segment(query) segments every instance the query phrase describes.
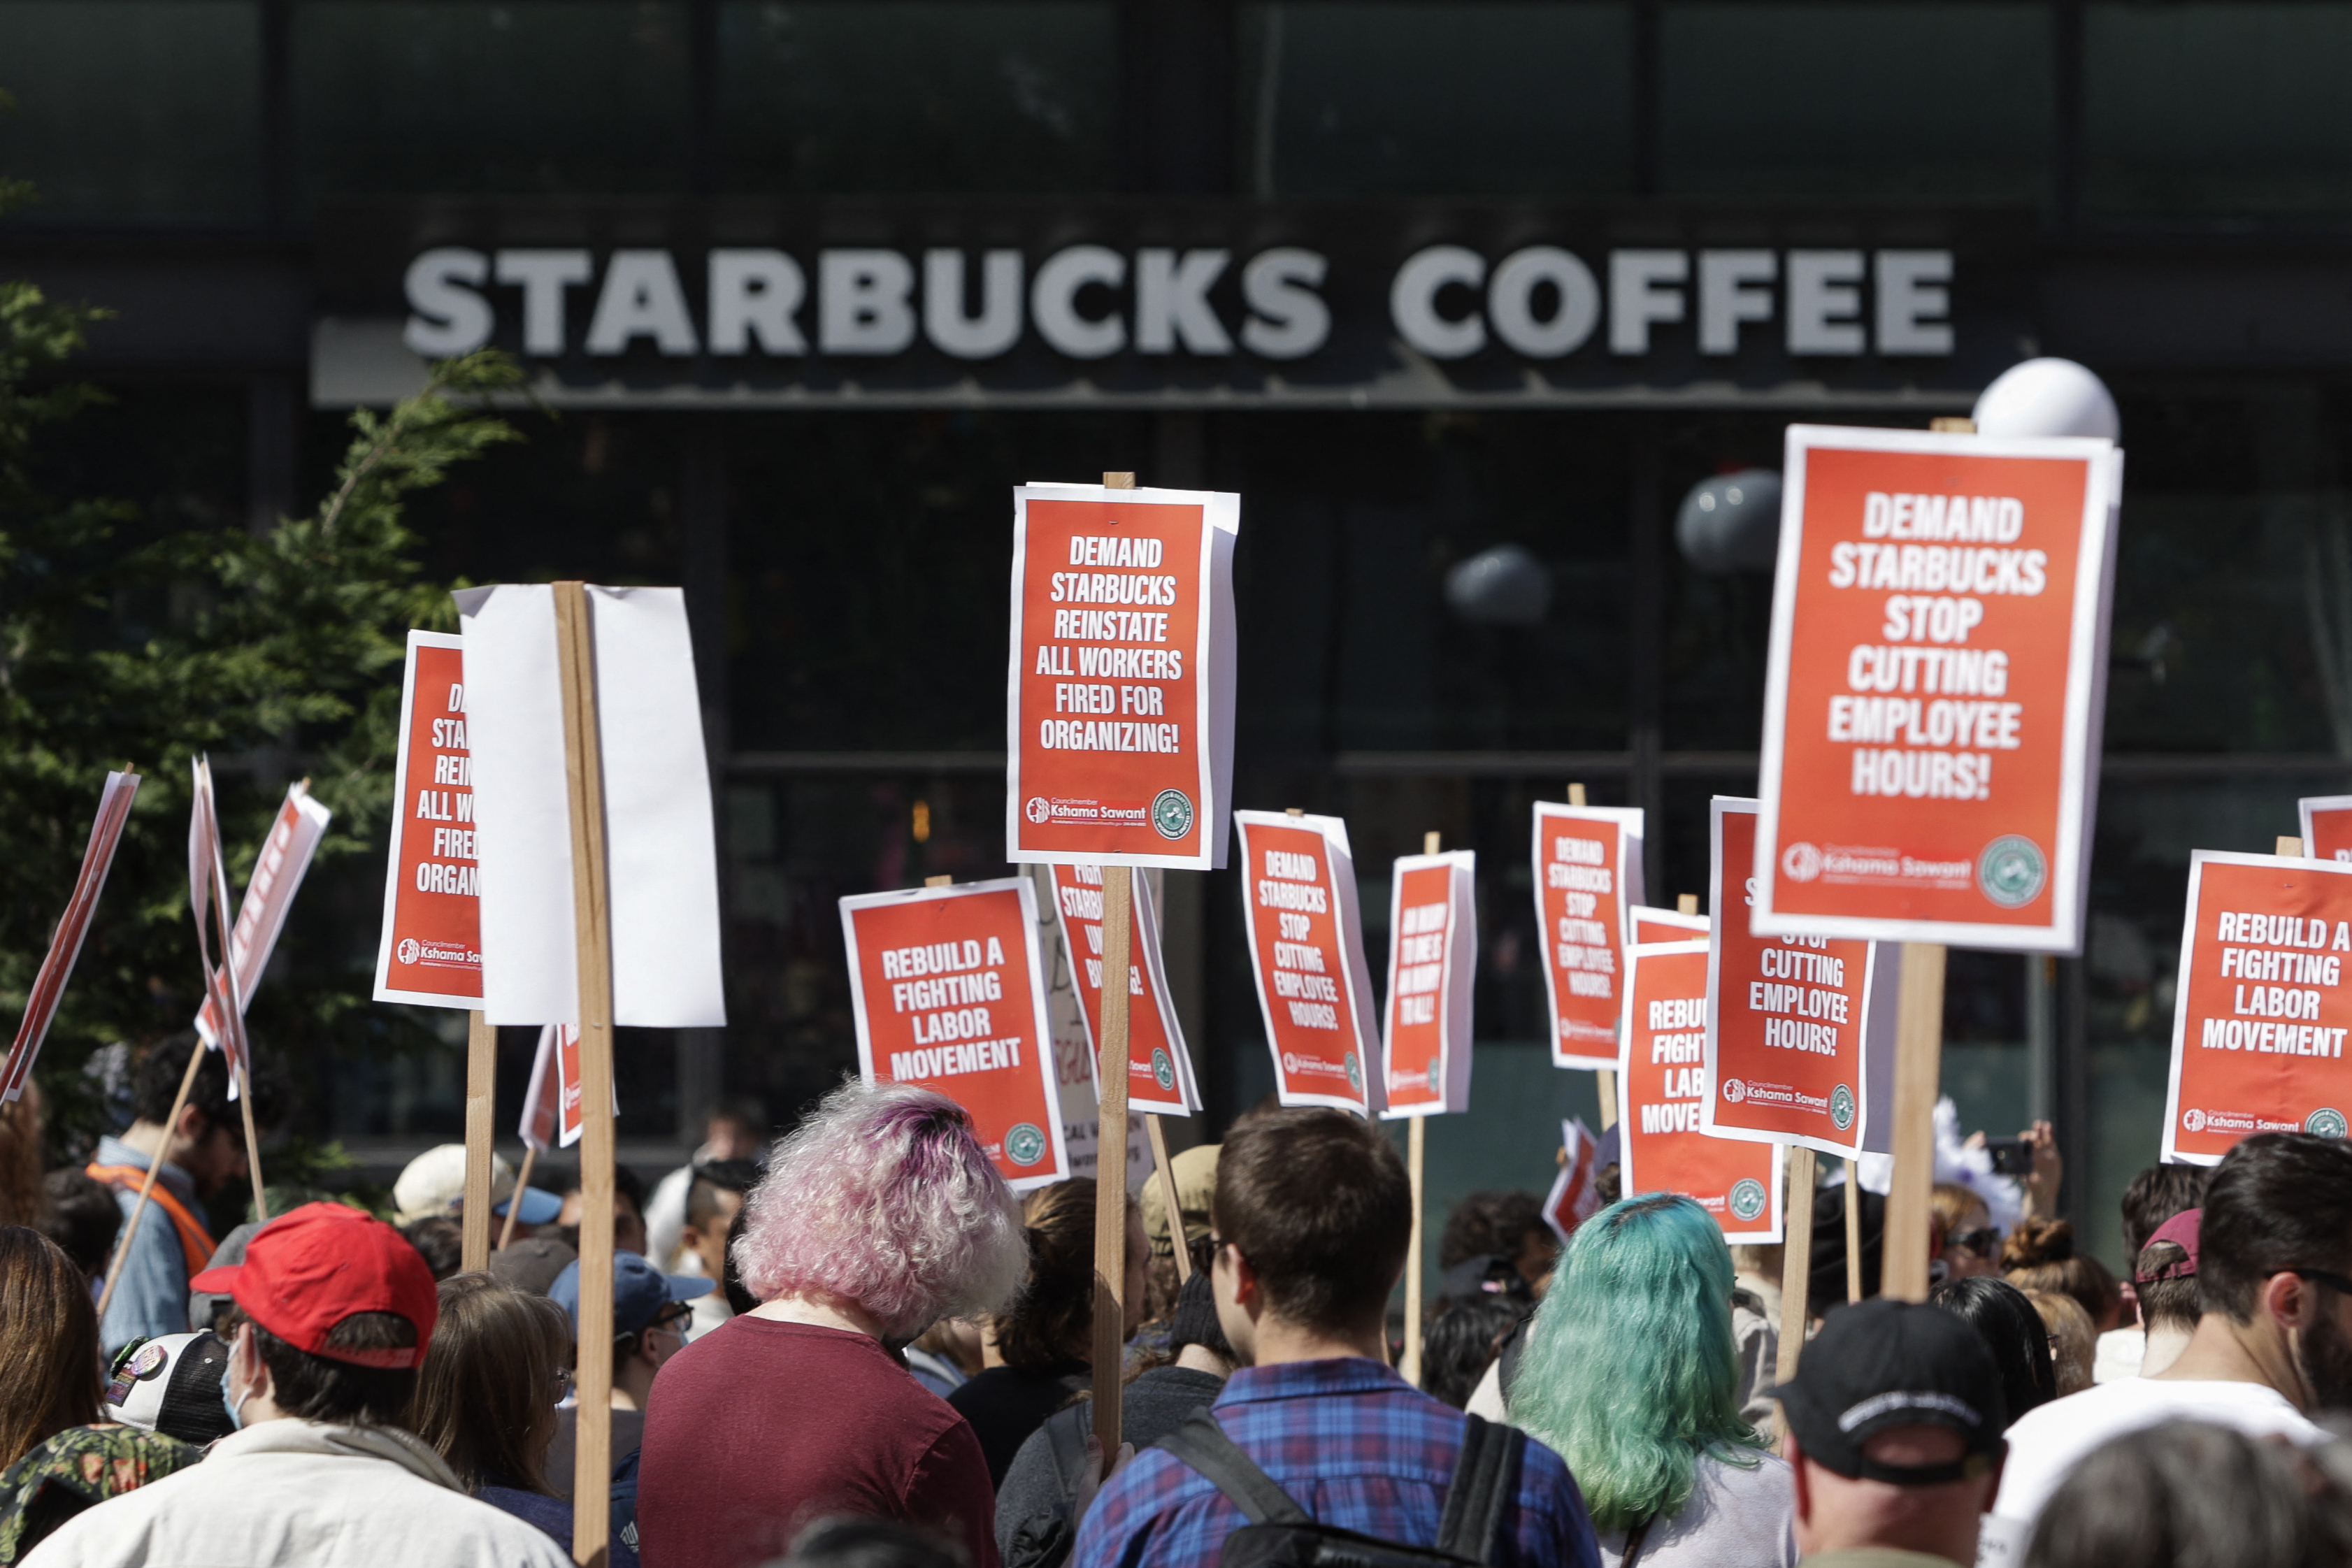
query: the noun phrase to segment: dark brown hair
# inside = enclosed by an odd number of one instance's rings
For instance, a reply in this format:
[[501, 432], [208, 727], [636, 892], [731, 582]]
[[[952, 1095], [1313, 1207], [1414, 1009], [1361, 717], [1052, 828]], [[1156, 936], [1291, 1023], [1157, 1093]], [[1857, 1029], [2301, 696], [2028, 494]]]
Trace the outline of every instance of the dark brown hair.
[[2222, 1312], [2241, 1324], [2253, 1321], [2264, 1281], [2274, 1274], [2300, 1268], [2345, 1272], [2352, 1258], [2352, 1143], [2300, 1133], [2257, 1134], [2236, 1144], [2213, 1172], [2201, 1206], [2198, 1276], [2203, 1312]]
[[[318, 1422], [371, 1426], [405, 1427], [418, 1374], [415, 1369], [371, 1367], [306, 1352], [277, 1337], [247, 1316], [237, 1332], [251, 1331], [259, 1354], [271, 1377], [273, 1402], [289, 1416]], [[405, 1318], [388, 1312], [362, 1312], [346, 1317], [328, 1331], [324, 1343], [330, 1350], [369, 1351], [413, 1348], [416, 1343], [416, 1326]]]
[[1092, 1178], [1075, 1178], [1035, 1190], [1024, 1202], [1024, 1221], [1030, 1254], [1029, 1276], [1010, 1311], [997, 1316], [992, 1323], [999, 1351], [1007, 1365], [1028, 1370], [1046, 1371], [1071, 1361], [1089, 1359], [1093, 1302], [1097, 1182]]
[[409, 1428], [441, 1454], [470, 1492], [493, 1483], [544, 1494], [543, 1462], [556, 1427], [555, 1406], [562, 1395], [558, 1374], [570, 1355], [571, 1329], [564, 1312], [551, 1300], [501, 1284], [486, 1272], [455, 1274], [438, 1286], [439, 1313], [413, 1401]]
[[28, 1082], [24, 1095], [13, 1102], [0, 1102], [0, 1225], [37, 1226], [42, 1223], [46, 1205], [43, 1183], [44, 1150], [37, 1088]]
[[1213, 1211], [1219, 1239], [1234, 1246], [1254, 1269], [1270, 1312], [1297, 1325], [1327, 1333], [1352, 1333], [1379, 1323], [1403, 1262], [1411, 1229], [1411, 1188], [1403, 1163], [1383, 1131], [1345, 1111], [1295, 1107], [1256, 1115], [1230, 1131], [1220, 1155]]
[[59, 1248], [37, 1231], [23, 1226], [0, 1227], [0, 1469], [60, 1431], [100, 1420], [101, 1383], [97, 1318], [86, 1277]]
[[2073, 1228], [2069, 1220], [2022, 1218], [2004, 1241], [2002, 1259], [2004, 1276], [2012, 1285], [2030, 1293], [2037, 1291], [2067, 1295], [2082, 1306], [2095, 1326], [2108, 1318], [2120, 1305], [2120, 1287], [2113, 1275], [2095, 1257], [2076, 1252]]
[[2161, 1163], [2143, 1169], [2128, 1184], [2119, 1204], [2126, 1256], [2136, 1258], [2157, 1229], [2176, 1215], [2201, 1206], [2211, 1172], [2207, 1166]]
[[1439, 1268], [1445, 1270], [1478, 1255], [1495, 1255], [1516, 1262], [1529, 1233], [1549, 1237], [1549, 1233], [1542, 1218], [1540, 1200], [1532, 1193], [1517, 1190], [1486, 1190], [1470, 1193], [1452, 1207], [1441, 1233], [1438, 1248]]

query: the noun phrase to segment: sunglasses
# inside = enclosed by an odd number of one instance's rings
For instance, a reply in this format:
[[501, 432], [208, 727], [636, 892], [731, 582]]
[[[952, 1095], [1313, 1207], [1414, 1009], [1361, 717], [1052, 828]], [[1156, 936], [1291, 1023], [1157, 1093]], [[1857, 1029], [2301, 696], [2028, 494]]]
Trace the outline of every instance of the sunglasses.
[[2341, 1294], [2352, 1297], [2352, 1278], [2327, 1270], [2296, 1267], [2282, 1270], [2315, 1283], [2323, 1285]]
[[1998, 1228], [1985, 1228], [1954, 1234], [1947, 1238], [1947, 1247], [1959, 1248], [1988, 1258], [1991, 1256], [2000, 1242], [2002, 1233]]

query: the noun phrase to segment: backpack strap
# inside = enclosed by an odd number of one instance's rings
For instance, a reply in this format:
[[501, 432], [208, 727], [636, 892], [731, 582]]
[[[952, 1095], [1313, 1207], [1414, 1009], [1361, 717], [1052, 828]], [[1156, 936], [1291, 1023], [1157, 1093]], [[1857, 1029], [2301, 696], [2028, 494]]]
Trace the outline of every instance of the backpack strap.
[[1159, 1439], [1158, 1445], [1210, 1480], [1255, 1524], [1305, 1525], [1314, 1522], [1311, 1517], [1233, 1441], [1208, 1409], [1200, 1409]]
[[1504, 1514], [1516, 1493], [1525, 1437], [1509, 1426], [1490, 1423], [1474, 1415], [1467, 1416], [1460, 1455], [1445, 1499], [1435, 1550], [1453, 1556], [1482, 1563], [1494, 1563]]
[[1092, 1403], [1084, 1402], [1055, 1413], [1043, 1424], [1059, 1482], [1061, 1496], [1066, 1500], [1075, 1495], [1087, 1463], [1086, 1438], [1092, 1434]]

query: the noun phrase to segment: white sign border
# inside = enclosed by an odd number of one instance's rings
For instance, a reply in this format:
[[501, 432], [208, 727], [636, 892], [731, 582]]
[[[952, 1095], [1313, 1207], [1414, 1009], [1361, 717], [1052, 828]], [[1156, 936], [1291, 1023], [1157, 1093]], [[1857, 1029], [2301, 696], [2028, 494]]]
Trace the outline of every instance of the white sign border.
[[[484, 1005], [479, 993], [471, 998], [404, 990], [389, 984], [404, 837], [409, 822], [408, 761], [416, 666], [415, 651], [425, 647], [462, 651], [464, 643], [461, 635], [410, 629], [404, 655], [404, 687], [400, 707], [394, 764], [394, 809], [390, 826], [383, 908], [373, 1001], [478, 1011]], [[468, 894], [477, 899], [478, 936], [478, 894]], [[478, 987], [482, 974], [477, 969]]]
[[[1547, 816], [1584, 821], [1612, 822], [1618, 827], [1618, 949], [1622, 960], [1633, 944], [1631, 910], [1647, 893], [1640, 886], [1645, 823], [1643, 808], [1577, 806], [1537, 800], [1531, 809], [1531, 865], [1536, 869], [1533, 890], [1540, 968], [1546, 989], [1546, 1012], [1551, 1065], [1562, 1071], [1615, 1071], [1618, 1056], [1564, 1051], [1559, 1038], [1557, 979], [1554, 972], [1542, 878], [1544, 822]], [[1622, 995], [1619, 1011], [1621, 1045], [1623, 1032]]]
[[[1235, 835], [1244, 844], [1241, 885], [1244, 916], [1244, 936], [1274, 1072], [1276, 1095], [1282, 1105], [1316, 1105], [1345, 1110], [1371, 1120], [1386, 1111], [1384, 1082], [1381, 1076], [1381, 1043], [1370, 1034], [1370, 1020], [1376, 1015], [1370, 990], [1352, 855], [1343, 818], [1317, 815], [1237, 810], [1233, 814]], [[1310, 829], [1325, 841], [1327, 874], [1335, 893], [1335, 928], [1343, 983], [1351, 1000], [1356, 1024], [1356, 1049], [1362, 1063], [1364, 1092], [1360, 1101], [1339, 1096], [1286, 1091], [1277, 1033], [1255, 936], [1255, 905], [1251, 890], [1245, 830], [1253, 825]]]
[[1391, 886], [1389, 992], [1381, 1009], [1381, 1072], [1384, 1100], [1392, 1061], [1397, 956], [1402, 905], [1402, 883], [1406, 872], [1449, 865], [1449, 924], [1439, 1004], [1441, 1092], [1438, 1101], [1401, 1106], [1390, 1103], [1378, 1113], [1383, 1121], [1467, 1112], [1475, 1027], [1471, 1020], [1476, 974], [1475, 851], [1465, 850], [1399, 857], [1392, 862]]

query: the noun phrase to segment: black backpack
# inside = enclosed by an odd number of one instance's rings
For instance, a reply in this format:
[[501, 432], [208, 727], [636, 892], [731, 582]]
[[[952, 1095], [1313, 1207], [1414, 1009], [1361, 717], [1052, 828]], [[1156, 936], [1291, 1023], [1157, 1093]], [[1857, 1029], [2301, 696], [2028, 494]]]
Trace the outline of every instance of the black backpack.
[[1517, 1430], [1469, 1416], [1454, 1476], [1445, 1497], [1437, 1543], [1429, 1548], [1401, 1544], [1317, 1521], [1235, 1445], [1206, 1410], [1195, 1414], [1158, 1443], [1217, 1486], [1251, 1521], [1229, 1534], [1221, 1549], [1220, 1568], [1474, 1568], [1493, 1563], [1505, 1513], [1516, 1492], [1526, 1438]]

